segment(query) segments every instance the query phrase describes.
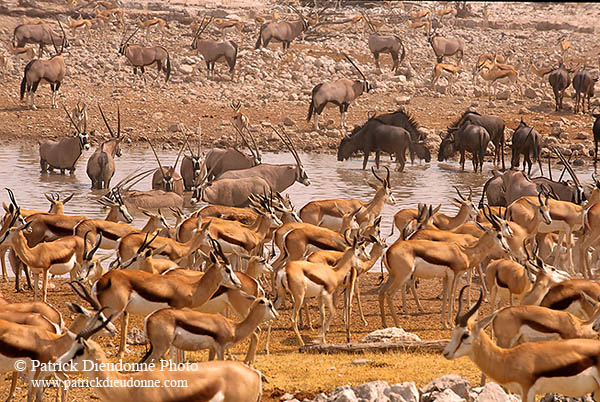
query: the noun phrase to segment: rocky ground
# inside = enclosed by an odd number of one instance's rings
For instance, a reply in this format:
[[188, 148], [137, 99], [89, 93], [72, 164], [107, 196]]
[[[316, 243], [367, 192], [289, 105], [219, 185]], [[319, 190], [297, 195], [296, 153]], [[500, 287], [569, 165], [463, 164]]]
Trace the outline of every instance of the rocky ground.
[[[575, 62], [584, 60], [593, 68], [597, 66], [598, 53], [593, 34], [593, 19], [600, 13], [596, 5], [492, 3], [489, 28], [483, 28], [480, 3], [472, 3], [472, 16], [465, 18], [446, 17], [436, 24], [440, 34], [464, 37], [466, 48], [463, 68], [453, 89], [454, 96], [445, 95], [446, 85], [443, 77], [434, 89], [429, 86], [434, 60], [432, 51], [423, 32], [407, 27], [408, 13], [390, 1], [368, 9], [370, 17], [389, 21], [383, 29], [397, 33], [404, 39], [408, 54], [397, 75], [391, 74], [389, 56], [383, 55], [382, 72], [376, 70], [361, 29], [330, 23], [358, 15], [361, 8], [353, 5], [330, 11], [324, 23], [299, 40], [285, 53], [273, 42], [268, 49], [254, 50], [257, 28], [253, 16], [279, 12], [292, 18], [285, 6], [232, 3], [231, 8], [218, 8], [211, 2], [204, 8], [171, 4], [124, 2], [127, 17], [126, 27], [131, 33], [136, 16], [159, 15], [167, 19], [169, 27], [165, 36], [152, 29], [148, 37], [140, 30], [133, 42], [164, 45], [171, 54], [172, 78], [164, 87], [162, 75], [153, 83], [156, 72], [150, 68], [147, 72], [148, 84], [134, 77], [124, 57], [117, 54], [123, 28], [116, 23], [104, 29], [93, 28], [91, 40], [79, 31], [66, 55], [68, 73], [61, 90], [61, 101], [72, 106], [78, 99], [114, 110], [113, 102], [118, 102], [123, 112], [123, 130], [131, 143], [147, 137], [157, 139], [167, 146], [182, 141], [176, 125], [181, 122], [191, 131], [202, 121], [202, 144], [224, 146], [237, 140], [229, 122], [233, 113], [230, 106], [232, 100], [240, 100], [263, 150], [279, 150], [281, 144], [265, 123], [285, 124], [299, 148], [309, 152], [333, 152], [346, 132], [339, 129], [339, 113], [336, 106], [326, 109], [322, 131], [317, 132], [305, 121], [311, 90], [318, 83], [357, 74], [340, 53], [345, 51], [352, 56], [375, 87], [375, 94], [362, 96], [352, 105], [348, 116], [349, 126], [365, 121], [367, 111], [388, 112], [403, 106], [429, 132], [428, 145], [436, 153], [440, 132], [467, 108], [500, 116], [506, 120], [508, 139], [521, 117], [544, 135], [544, 145], [557, 145], [578, 157], [588, 157], [592, 151], [591, 129], [593, 116], [572, 114], [572, 89], [567, 90], [565, 111], [555, 112], [551, 88], [528, 71], [532, 61], [538, 66], [557, 63], [559, 56], [557, 40], [566, 36], [572, 43], [567, 59]], [[42, 85], [36, 97], [40, 111], [26, 110], [18, 99], [18, 89], [24, 63], [14, 60], [0, 88], [0, 115], [5, 123], [0, 130], [0, 138], [36, 141], [44, 137], [60, 137], [69, 129], [63, 110], [50, 110], [48, 86]], [[207, 80], [203, 59], [191, 50], [192, 31], [189, 24], [195, 14], [225, 16], [244, 20], [243, 32], [228, 32], [226, 36], [239, 44], [239, 56], [235, 79], [231, 81], [223, 62], [216, 67], [221, 73], [216, 80]], [[510, 54], [510, 60], [520, 72], [523, 98], [500, 85], [497, 100], [488, 100], [486, 86], [472, 83], [471, 69], [477, 56], [485, 51]], [[33, 15], [30, 8], [13, 8], [9, 2], [0, 19], [0, 36], [7, 43], [20, 14]], [[39, 2], [42, 15], [51, 15], [55, 10], [66, 12], [64, 7], [48, 2]], [[91, 126], [103, 133], [107, 132], [93, 106], [90, 111]], [[83, 7], [83, 14], [92, 10]]]

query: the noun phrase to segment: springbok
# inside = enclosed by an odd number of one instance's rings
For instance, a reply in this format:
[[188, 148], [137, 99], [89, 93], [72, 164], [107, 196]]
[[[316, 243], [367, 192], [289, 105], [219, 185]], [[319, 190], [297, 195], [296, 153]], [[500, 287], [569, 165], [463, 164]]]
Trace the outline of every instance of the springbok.
[[[30, 99], [30, 108], [36, 111], [37, 107], [34, 104], [34, 95], [40, 82], [43, 80], [49, 83], [52, 93], [52, 108], [58, 108], [57, 99], [58, 91], [66, 74], [66, 67], [63, 54], [62, 55], [66, 42], [66, 38], [61, 41], [60, 52], [57, 47], [53, 36], [51, 36], [52, 41], [56, 54], [48, 60], [34, 59], [27, 64], [24, 70], [24, 75], [20, 87], [20, 99], [22, 102], [26, 91]], [[64, 31], [59, 19], [59, 23], [64, 36]]]
[[460, 291], [458, 312], [455, 321], [456, 326], [453, 331], [452, 338], [443, 352], [444, 357], [451, 360], [467, 355], [480, 369], [485, 375], [512, 392], [518, 393], [524, 402], [534, 402], [536, 395], [554, 392], [575, 397], [582, 396], [591, 392], [597, 395], [600, 387], [596, 379], [600, 373], [600, 368], [596, 362], [600, 353], [600, 341], [589, 339], [554, 340], [527, 343], [508, 349], [500, 349], [483, 330], [496, 315], [490, 315], [475, 323], [477, 313], [483, 298], [483, 290], [481, 290], [478, 302], [466, 313], [462, 314], [462, 298], [465, 288]]
[[103, 142], [94, 152], [89, 158], [87, 164], [86, 172], [92, 183], [91, 189], [106, 189], [110, 187], [110, 182], [115, 172], [115, 168], [114, 157], [121, 157], [121, 151], [120, 144], [124, 137], [121, 136], [120, 111], [119, 106], [117, 109], [117, 131], [115, 135], [108, 122], [99, 104], [98, 106], [104, 122], [109, 132], [111, 139]]
[[78, 127], [66, 108], [63, 103], [63, 107], [69, 119], [77, 131], [71, 136], [64, 138], [59, 141], [47, 140], [41, 142], [39, 147], [40, 163], [42, 173], [51, 172], [55, 169], [59, 169], [63, 175], [66, 169], [72, 174], [75, 172], [75, 166], [82, 153], [83, 150], [90, 150], [89, 138], [94, 132], [88, 134], [86, 131], [87, 127], [84, 123], [83, 132]]
[[494, 99], [496, 98], [497, 84], [501, 82], [515, 86], [519, 94], [522, 98], [522, 90], [519, 81], [519, 74], [516, 70], [495, 68], [496, 63], [490, 64], [489, 62], [485, 62], [478, 70], [478, 72], [485, 81], [488, 81], [488, 94], [491, 100], [492, 95], [491, 90], [492, 85], [494, 89], [493, 93]]
[[146, 31], [145, 35], [147, 38], [150, 28], [153, 26], [157, 26], [160, 30], [164, 36], [165, 32], [165, 26], [167, 25], [164, 19], [160, 18], [152, 18], [148, 19], [145, 21], [143, 21], [138, 17], [136, 21], [139, 25], [142, 28]]
[[215, 69], [215, 64], [219, 59], [224, 58], [229, 67], [229, 72], [231, 75], [232, 82], [234, 78], [234, 72], [237, 59], [238, 47], [236, 43], [230, 40], [217, 41], [210, 39], [200, 39], [200, 36], [211, 22], [212, 20], [212, 16], [210, 19], [206, 19], [207, 23], [201, 24], [192, 41], [191, 48], [198, 51], [203, 57], [207, 66], [207, 79], [214, 79]]
[[[124, 36], [120, 44], [118, 53], [125, 56], [133, 67], [134, 76], [138, 75], [136, 70], [140, 67], [141, 75], [146, 83], [145, 78], [143, 74], [145, 71], [144, 67], [152, 65], [156, 62], [158, 74], [163, 70], [165, 73], [165, 84], [168, 82], [171, 71], [170, 55], [166, 48], [160, 46], [146, 47], [135, 44], [128, 44], [131, 39], [139, 29], [139, 27], [125, 40]], [[157, 80], [159, 76], [157, 73]]]
[[461, 63], [462, 59], [458, 59], [456, 66], [452, 64], [437, 63], [434, 67], [432, 75], [431, 84], [431, 88], [433, 88], [441, 76], [444, 74], [448, 76], [447, 80], [448, 84], [445, 88], [445, 95], [449, 92], [452, 93], [452, 85], [456, 80], [461, 69]]
[[72, 37], [76, 35], [75, 34], [76, 29], [85, 27], [87, 31], [88, 35], [88, 39], [91, 39], [91, 31], [92, 21], [88, 19], [79, 19], [75, 20], [70, 20], [68, 25], [71, 30]]
[[341, 127], [346, 128], [346, 115], [349, 105], [353, 101], [365, 92], [371, 94], [375, 91], [362, 72], [356, 65], [348, 55], [344, 53], [345, 58], [352, 64], [360, 75], [362, 79], [358, 80], [352, 80], [347, 78], [343, 78], [333, 82], [320, 83], [313, 88], [307, 116], [307, 122], [310, 122], [314, 112], [314, 129], [319, 131], [319, 117], [326, 105], [331, 102], [339, 106], [341, 115]]
[[214, 18], [213, 23], [221, 32], [222, 37], [225, 38], [225, 30], [231, 28], [235, 28], [240, 34], [243, 29], [243, 22], [238, 20], [219, 18]]
[[266, 47], [273, 39], [282, 43], [282, 47], [284, 51], [290, 47], [290, 43], [301, 34], [308, 30], [309, 26], [309, 22], [305, 18], [295, 7], [290, 7], [298, 14], [299, 19], [295, 21], [271, 22], [263, 24], [260, 29], [257, 41], [255, 45], [255, 49]]

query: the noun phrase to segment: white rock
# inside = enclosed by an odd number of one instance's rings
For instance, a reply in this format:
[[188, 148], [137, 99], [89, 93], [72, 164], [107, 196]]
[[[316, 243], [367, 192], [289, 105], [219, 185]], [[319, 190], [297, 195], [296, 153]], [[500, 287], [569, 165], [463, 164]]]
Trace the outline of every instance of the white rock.
[[377, 401], [386, 402], [390, 400], [384, 393], [389, 387], [388, 382], [380, 381], [379, 380], [353, 387], [352, 388], [355, 394], [358, 398], [360, 402], [373, 402]]
[[431, 394], [434, 392], [438, 392], [442, 390], [450, 389], [460, 397], [464, 399], [469, 399], [469, 392], [471, 387], [468, 381], [464, 378], [455, 374], [448, 374], [433, 380], [421, 390], [422, 397], [421, 402], [429, 402], [433, 400], [428, 398], [427, 399], [426, 394]]
[[483, 388], [475, 400], [475, 402], [510, 402], [509, 396], [499, 385], [493, 382], [488, 382]]
[[450, 389], [445, 389], [444, 391], [440, 392], [435, 392], [431, 394], [433, 397], [432, 401], [437, 402], [465, 402], [465, 399], [460, 397], [454, 392]]
[[419, 392], [414, 382], [405, 382], [403, 383], [396, 384], [389, 386], [391, 387], [384, 392], [389, 398], [391, 402], [419, 402]]
[[183, 64], [179, 66], [179, 71], [184, 74], [191, 74], [193, 71], [193, 66], [187, 64]]
[[357, 342], [361, 343], [384, 342], [416, 341], [421, 341], [421, 339], [415, 334], [410, 333], [401, 328], [392, 327], [374, 331], [366, 335]]

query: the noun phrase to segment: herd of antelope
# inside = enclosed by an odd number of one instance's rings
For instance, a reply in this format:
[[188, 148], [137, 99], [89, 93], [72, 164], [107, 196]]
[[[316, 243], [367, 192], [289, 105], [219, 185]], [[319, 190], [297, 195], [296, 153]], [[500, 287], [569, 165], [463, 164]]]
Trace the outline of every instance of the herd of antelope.
[[[120, 106], [116, 111], [116, 130], [98, 104], [98, 111], [110, 136], [88, 158], [86, 170], [93, 189], [106, 190], [97, 202], [108, 210], [104, 220], [66, 214], [72, 195], [44, 194], [51, 204], [49, 212], [24, 209], [11, 189], [0, 229], [2, 280], [7, 281], [6, 253], [14, 274], [16, 292], [33, 289], [33, 302], [10, 303], [0, 296], [0, 374], [13, 373], [8, 400], [12, 399], [19, 378], [13, 364], [20, 359], [28, 363], [20, 375], [27, 383], [28, 401], [42, 398], [45, 389], [33, 379], [68, 379], [67, 373], [42, 371], [33, 362], [71, 364], [92, 379], [156, 381], [184, 381], [183, 388], [94, 388], [99, 400], [202, 401], [260, 401], [264, 376], [252, 367], [263, 329], [267, 329], [265, 351], [268, 355], [271, 327], [288, 299], [292, 302], [290, 328], [299, 346], [305, 344], [307, 336], [300, 331], [302, 320], [311, 329], [309, 302], [316, 298], [320, 312], [319, 334], [314, 342], [325, 344], [337, 307], [341, 307], [346, 340], [351, 341], [352, 305], [356, 302], [361, 321], [366, 324], [361, 301], [360, 277], [381, 260], [388, 274], [378, 289], [381, 325], [387, 328], [386, 303], [396, 326], [401, 326], [393, 296], [402, 290], [402, 311], [407, 313], [406, 292], [410, 291], [420, 312], [424, 313], [417, 291], [417, 280], [440, 279], [442, 286], [440, 325], [454, 332], [443, 354], [448, 360], [468, 355], [485, 375], [530, 402], [539, 394], [556, 392], [571, 396], [600, 393], [600, 285], [595, 279], [600, 259], [600, 181], [583, 184], [559, 149], [553, 149], [571, 180], [529, 176], [533, 162], [538, 162], [541, 175], [540, 134], [522, 120], [513, 133], [511, 169], [494, 172], [482, 189], [480, 203], [474, 202], [472, 190], [450, 200], [459, 210], [452, 216], [439, 212], [441, 206], [424, 205], [396, 211], [392, 225], [401, 235], [389, 246], [381, 234], [383, 205], [395, 205], [390, 169], [379, 170], [380, 152], [395, 153], [399, 171], [404, 168], [406, 149], [429, 162], [430, 155], [416, 120], [404, 110], [372, 116], [341, 141], [337, 160], [345, 160], [362, 149], [365, 169], [371, 151], [376, 153], [372, 199], [315, 199], [297, 210], [285, 191], [295, 183], [312, 185], [293, 141], [285, 129], [266, 123], [295, 160], [290, 164], [265, 164], [240, 100], [231, 102], [231, 125], [251, 155], [234, 148], [202, 150], [200, 121], [196, 138], [181, 124], [182, 141], [174, 165], [164, 166], [152, 142], [147, 140], [158, 166], [145, 171], [135, 170], [115, 185], [111, 185], [122, 142]], [[473, 169], [481, 171], [488, 143], [495, 144], [494, 164], [504, 164], [505, 123], [500, 117], [467, 111], [446, 130], [437, 157], [442, 162], [460, 151], [463, 170], [466, 152], [473, 153]], [[94, 370], [82, 370], [84, 361], [109, 362], [104, 349], [91, 337], [120, 335], [116, 357], [125, 358], [130, 314], [142, 318], [148, 347], [139, 364], [155, 363], [163, 359], [186, 363], [185, 351], [209, 350], [209, 360], [175, 371], [145, 370], [125, 375], [98, 364]], [[53, 46], [57, 54], [49, 60], [33, 59], [25, 68], [20, 97], [27, 92], [33, 109], [33, 95], [42, 79], [51, 84], [53, 107], [58, 107], [57, 94], [67, 69], [62, 52], [69, 42], [59, 18], [60, 35], [36, 20], [15, 28], [13, 49], [23, 49], [27, 42]], [[88, 106], [79, 102], [71, 112], [62, 104], [74, 133], [58, 141], [44, 140], [39, 147], [41, 172], [72, 171], [96, 133], [88, 130]], [[431, 15], [456, 17], [455, 8], [411, 13], [413, 28], [425, 27], [436, 59], [431, 85], [447, 74], [455, 80], [465, 51], [465, 40], [436, 34]], [[328, 102], [339, 106], [344, 129], [349, 105], [359, 96], [374, 89], [350, 55], [343, 55], [361, 77], [321, 83], [312, 90], [308, 116], [319, 130], [319, 117]], [[215, 62], [224, 57], [233, 80], [239, 46], [231, 40], [216, 41], [203, 36], [211, 22], [222, 32], [230, 27], [241, 31], [241, 22], [207, 17], [195, 22], [192, 47], [205, 57], [209, 77], [215, 78]], [[124, 34], [118, 50], [134, 66], [134, 74], [155, 63], [169, 81], [172, 59], [164, 46], [146, 47], [129, 43], [139, 29], [169, 28], [165, 20], [141, 20], [131, 35]], [[324, 22], [322, 11], [307, 18], [295, 7], [296, 21], [279, 21], [279, 15], [261, 17], [256, 48], [280, 40], [284, 50], [312, 25]], [[372, 31], [367, 42], [379, 70], [379, 54], [391, 53], [395, 73], [407, 54], [399, 35], [378, 33], [382, 24], [363, 13], [357, 19]], [[520, 89], [518, 71], [500, 54], [485, 53], [477, 61], [473, 72], [494, 86], [503, 78]], [[51, 275], [68, 275], [70, 288], [85, 306], [69, 302], [66, 307], [76, 316], [70, 326], [48, 301], [56, 297]], [[572, 70], [561, 61], [557, 68], [535, 70], [542, 76], [549, 74], [559, 110]], [[115, 17], [125, 29], [125, 13], [111, 2], [98, 2], [97, 21], [74, 20], [68, 25], [73, 31]], [[584, 67], [572, 80], [579, 101], [593, 95], [594, 79]], [[249, 346], [243, 363], [225, 360], [231, 347], [249, 338]], [[470, 302], [473, 275], [478, 276], [479, 299], [463, 313], [463, 305]], [[191, 205], [208, 204], [185, 215], [184, 195], [191, 192]], [[143, 192], [132, 187], [151, 175], [152, 189]], [[485, 297], [493, 313], [476, 320]], [[143, 228], [132, 226], [134, 214], [148, 217]], [[559, 42], [564, 60], [571, 43]], [[457, 65], [443, 63], [445, 57], [457, 55]], [[176, 218], [173, 226], [166, 219], [167, 210]], [[237, 320], [226, 318], [228, 309], [236, 313]], [[483, 330], [490, 325], [494, 340]], [[523, 171], [517, 169], [524, 154]], [[343, 293], [343, 303], [333, 303]], [[458, 291], [463, 278], [468, 284]], [[120, 317], [120, 332], [114, 325]]]

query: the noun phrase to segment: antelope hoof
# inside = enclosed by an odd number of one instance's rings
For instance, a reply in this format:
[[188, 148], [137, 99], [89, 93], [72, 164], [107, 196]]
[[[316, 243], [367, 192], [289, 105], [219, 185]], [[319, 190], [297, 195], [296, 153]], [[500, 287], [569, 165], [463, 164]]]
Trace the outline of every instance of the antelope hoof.
[[35, 105], [31, 105], [30, 108], [32, 110], [37, 110], [38, 109]]

